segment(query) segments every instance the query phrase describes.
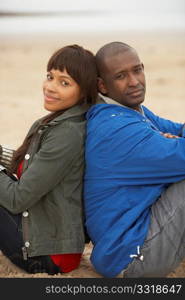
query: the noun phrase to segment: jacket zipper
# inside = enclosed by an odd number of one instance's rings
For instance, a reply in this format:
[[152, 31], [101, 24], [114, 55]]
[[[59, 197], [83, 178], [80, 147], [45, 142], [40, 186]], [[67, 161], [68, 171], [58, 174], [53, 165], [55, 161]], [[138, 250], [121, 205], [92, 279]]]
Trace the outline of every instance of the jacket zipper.
[[[24, 243], [25, 243], [23, 247], [22, 246], [23, 259], [26, 260], [28, 259], [28, 245], [26, 248], [26, 242], [30, 243], [29, 242], [29, 230], [28, 221], [28, 217], [26, 217], [22, 216], [22, 221], [23, 239]], [[43, 133], [44, 130], [43, 129], [45, 129], [49, 126], [42, 126], [42, 129], [39, 129], [37, 132], [38, 132], [38, 135], [36, 136], [34, 141], [32, 145], [31, 146], [31, 150], [29, 147], [28, 152], [31, 153], [36, 153], [38, 150], [40, 146], [41, 141], [41, 137]], [[27, 161], [26, 168], [27, 170], [29, 163], [29, 161]], [[37, 149], [35, 149], [35, 147], [37, 144]]]
[[[29, 242], [28, 235], [29, 237], [28, 230], [28, 217], [23, 217], [22, 215], [22, 221], [23, 237], [24, 243]], [[27, 248], [29, 248], [25, 246], [25, 243], [23, 247], [22, 246], [23, 259], [26, 260], [28, 259], [28, 252]]]

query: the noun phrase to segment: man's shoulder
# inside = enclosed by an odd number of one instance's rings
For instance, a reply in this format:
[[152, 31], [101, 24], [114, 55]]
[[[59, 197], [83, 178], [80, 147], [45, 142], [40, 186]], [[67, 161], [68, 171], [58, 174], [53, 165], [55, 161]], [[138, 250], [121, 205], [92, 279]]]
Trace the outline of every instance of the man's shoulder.
[[103, 118], [111, 120], [114, 118], [115, 121], [120, 119], [121, 117], [122, 121], [128, 121], [128, 119], [135, 118], [133, 119], [138, 119], [139, 116], [133, 110], [123, 106], [113, 104], [109, 104], [105, 102], [100, 102], [98, 103], [97, 103], [90, 108], [86, 116], [88, 121], [90, 121], [96, 119], [102, 119]]
[[[135, 112], [130, 109], [116, 105], [108, 104], [96, 104], [93, 111], [89, 112], [89, 116], [87, 118], [87, 128], [88, 136], [90, 135], [96, 139], [98, 135], [104, 138], [109, 136], [110, 137], [117, 136], [121, 137], [126, 134], [127, 135], [131, 131], [138, 130], [139, 126], [142, 122], [141, 123], [141, 118], [138, 113]], [[134, 127], [129, 127], [134, 124]]]
[[103, 125], [106, 121], [107, 124], [107, 120], [110, 124], [112, 119], [112, 118], [116, 116], [121, 113], [122, 114], [123, 114], [123, 110], [120, 111], [119, 107], [116, 105], [112, 105], [105, 103], [97, 103], [91, 107], [86, 116], [88, 123], [99, 123]]

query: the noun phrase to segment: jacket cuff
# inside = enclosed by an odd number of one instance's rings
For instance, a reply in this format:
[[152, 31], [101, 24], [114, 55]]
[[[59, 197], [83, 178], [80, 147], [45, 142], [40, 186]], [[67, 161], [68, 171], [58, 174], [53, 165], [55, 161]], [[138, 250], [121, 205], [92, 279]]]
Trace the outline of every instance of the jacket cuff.
[[0, 165], [0, 172], [4, 170], [6, 170], [4, 166]]
[[4, 147], [0, 145], [0, 164], [6, 168], [9, 169], [11, 165], [13, 155], [14, 151], [14, 150]]

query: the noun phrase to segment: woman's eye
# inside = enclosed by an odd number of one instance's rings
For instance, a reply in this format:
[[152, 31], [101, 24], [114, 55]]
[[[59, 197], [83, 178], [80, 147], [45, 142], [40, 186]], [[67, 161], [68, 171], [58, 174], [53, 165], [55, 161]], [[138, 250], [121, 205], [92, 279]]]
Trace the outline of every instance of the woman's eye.
[[68, 86], [70, 84], [68, 82], [63, 80], [62, 82], [61, 80], [61, 84], [64, 86]]
[[52, 78], [53, 77], [49, 74], [46, 75], [47, 79], [47, 80], [51, 80]]

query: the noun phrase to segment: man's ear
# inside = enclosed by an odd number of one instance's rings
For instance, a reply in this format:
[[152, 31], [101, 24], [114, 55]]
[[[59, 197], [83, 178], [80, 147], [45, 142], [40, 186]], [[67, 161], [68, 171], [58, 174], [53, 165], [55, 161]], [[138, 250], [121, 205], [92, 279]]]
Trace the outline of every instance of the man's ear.
[[107, 88], [106, 90], [105, 84], [102, 78], [98, 77], [98, 89], [102, 94], [106, 94], [107, 92]]

